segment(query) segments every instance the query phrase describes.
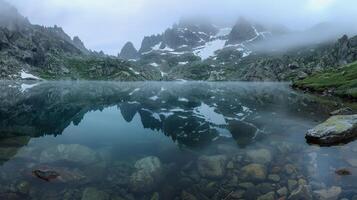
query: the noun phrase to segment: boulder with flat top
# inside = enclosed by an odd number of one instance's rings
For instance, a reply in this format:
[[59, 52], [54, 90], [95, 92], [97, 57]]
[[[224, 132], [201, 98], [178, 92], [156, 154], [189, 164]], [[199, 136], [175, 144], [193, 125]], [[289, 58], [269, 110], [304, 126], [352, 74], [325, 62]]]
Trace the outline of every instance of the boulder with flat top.
[[323, 145], [331, 145], [350, 141], [357, 137], [357, 115], [337, 115], [331, 117], [327, 120], [321, 124], [309, 130], [306, 135], [306, 138], [309, 143], [313, 143]]

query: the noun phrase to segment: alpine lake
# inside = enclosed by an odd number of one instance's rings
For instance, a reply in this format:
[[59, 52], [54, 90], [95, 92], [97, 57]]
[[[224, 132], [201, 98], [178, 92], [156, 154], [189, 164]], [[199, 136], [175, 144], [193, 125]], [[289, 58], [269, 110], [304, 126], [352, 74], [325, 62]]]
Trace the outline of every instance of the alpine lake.
[[[302, 199], [357, 200], [357, 140], [346, 144], [327, 147], [308, 144], [305, 139], [305, 132], [329, 118], [329, 113], [341, 107], [344, 103], [338, 100], [320, 97], [292, 90], [288, 83], [207, 82], [95, 82], [87, 81], [35, 82], [21, 82], [1, 81], [0, 86], [0, 199], [8, 200], [25, 200], [29, 199], [44, 200], [140, 200], [220, 200], [257, 199], [261, 200], [286, 199], [298, 200]], [[44, 173], [51, 173], [47, 180]]]

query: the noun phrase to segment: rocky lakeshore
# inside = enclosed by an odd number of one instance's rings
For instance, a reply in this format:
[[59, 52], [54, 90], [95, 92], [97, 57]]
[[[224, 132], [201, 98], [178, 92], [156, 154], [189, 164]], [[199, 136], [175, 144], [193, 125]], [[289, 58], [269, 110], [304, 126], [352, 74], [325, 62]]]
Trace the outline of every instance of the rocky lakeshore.
[[[167, 163], [158, 157], [150, 156], [128, 162], [107, 159], [111, 155], [102, 150], [96, 151], [85, 146], [77, 144], [61, 144], [51, 148], [39, 149], [25, 148], [15, 159], [26, 159], [26, 164], [18, 171], [14, 171], [9, 174], [0, 173], [1, 178], [10, 182], [0, 187], [2, 199], [21, 199], [41, 197], [40, 199], [49, 199], [116, 200], [136, 200], [181, 199], [185, 200], [212, 199], [256, 199], [263, 200], [286, 199], [290, 200], [311, 199], [329, 200], [334, 199], [356, 199], [357, 195], [344, 190], [339, 185], [326, 185], [314, 178], [318, 169], [315, 165], [318, 148], [307, 148], [292, 143], [280, 142], [272, 142], [267, 145], [260, 145], [255, 148], [250, 148], [246, 150], [239, 150], [232, 144], [218, 144], [211, 150], [210, 154], [194, 156], [190, 160], [180, 163], [171, 162]], [[56, 170], [60, 177], [50, 183], [39, 180], [29, 175], [18, 181], [11, 181], [12, 177], [27, 173], [32, 169], [41, 167]], [[73, 164], [66, 167], [58, 165], [62, 160]], [[357, 166], [350, 160], [352, 168]]]

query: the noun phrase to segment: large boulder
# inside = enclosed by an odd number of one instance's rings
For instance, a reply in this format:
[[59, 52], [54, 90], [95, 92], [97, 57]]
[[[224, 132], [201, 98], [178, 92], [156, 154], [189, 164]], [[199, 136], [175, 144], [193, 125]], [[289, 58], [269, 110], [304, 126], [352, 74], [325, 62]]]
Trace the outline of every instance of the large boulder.
[[266, 149], [258, 149], [256, 150], [251, 150], [247, 151], [247, 157], [255, 163], [266, 164], [271, 162], [272, 160], [272, 155], [270, 151]]
[[308, 130], [307, 135], [306, 133], [306, 138], [308, 142], [315, 143], [323, 145], [330, 145], [348, 141], [352, 139], [357, 136], [357, 115], [338, 115], [331, 117], [326, 121], [312, 129]]
[[266, 178], [267, 174], [267, 170], [265, 166], [260, 164], [256, 164], [254, 163], [243, 167], [241, 171], [241, 176], [243, 179], [254, 180], [263, 180]]
[[225, 169], [227, 160], [227, 157], [223, 155], [217, 155], [213, 156], [202, 156], [199, 158], [197, 163], [198, 171], [202, 177], [209, 178], [218, 178], [222, 177], [225, 173]]
[[39, 158], [41, 163], [49, 163], [59, 161], [63, 161], [74, 162], [84, 164], [90, 164], [96, 162], [98, 159], [96, 152], [95, 152], [91, 149], [85, 146], [77, 144], [62, 144], [51, 147], [42, 151]]
[[158, 157], [150, 156], [139, 160], [135, 163], [135, 168], [136, 168], [135, 172], [131, 175], [130, 180], [130, 187], [132, 191], [137, 192], [148, 192], [154, 189], [159, 183], [162, 177], [162, 173], [163, 171], [161, 162]]
[[320, 198], [318, 199], [325, 200], [337, 200], [342, 191], [341, 187], [333, 186], [333, 187], [326, 189], [325, 189], [314, 191], [315, 195], [316, 195]]

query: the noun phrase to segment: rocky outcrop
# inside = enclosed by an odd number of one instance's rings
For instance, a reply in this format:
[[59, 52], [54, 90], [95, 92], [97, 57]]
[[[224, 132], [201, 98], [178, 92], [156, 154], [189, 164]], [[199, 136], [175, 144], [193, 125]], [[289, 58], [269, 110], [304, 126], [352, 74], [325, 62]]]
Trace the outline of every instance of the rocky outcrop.
[[135, 48], [133, 44], [134, 43], [128, 42], [127, 42], [122, 49], [119, 55], [119, 58], [130, 60], [131, 59], [135, 59], [139, 58], [139, 54], [137, 50]]
[[257, 34], [254, 27], [253, 26], [250, 22], [243, 18], [240, 18], [236, 24], [234, 26], [230, 34], [229, 33], [227, 44], [236, 44], [241, 43], [250, 39], [252, 39], [257, 36]]
[[315, 143], [323, 145], [331, 145], [352, 140], [357, 136], [357, 115], [339, 115], [328, 118], [328, 120], [319, 125], [314, 128], [309, 130], [306, 135], [307, 142]]

